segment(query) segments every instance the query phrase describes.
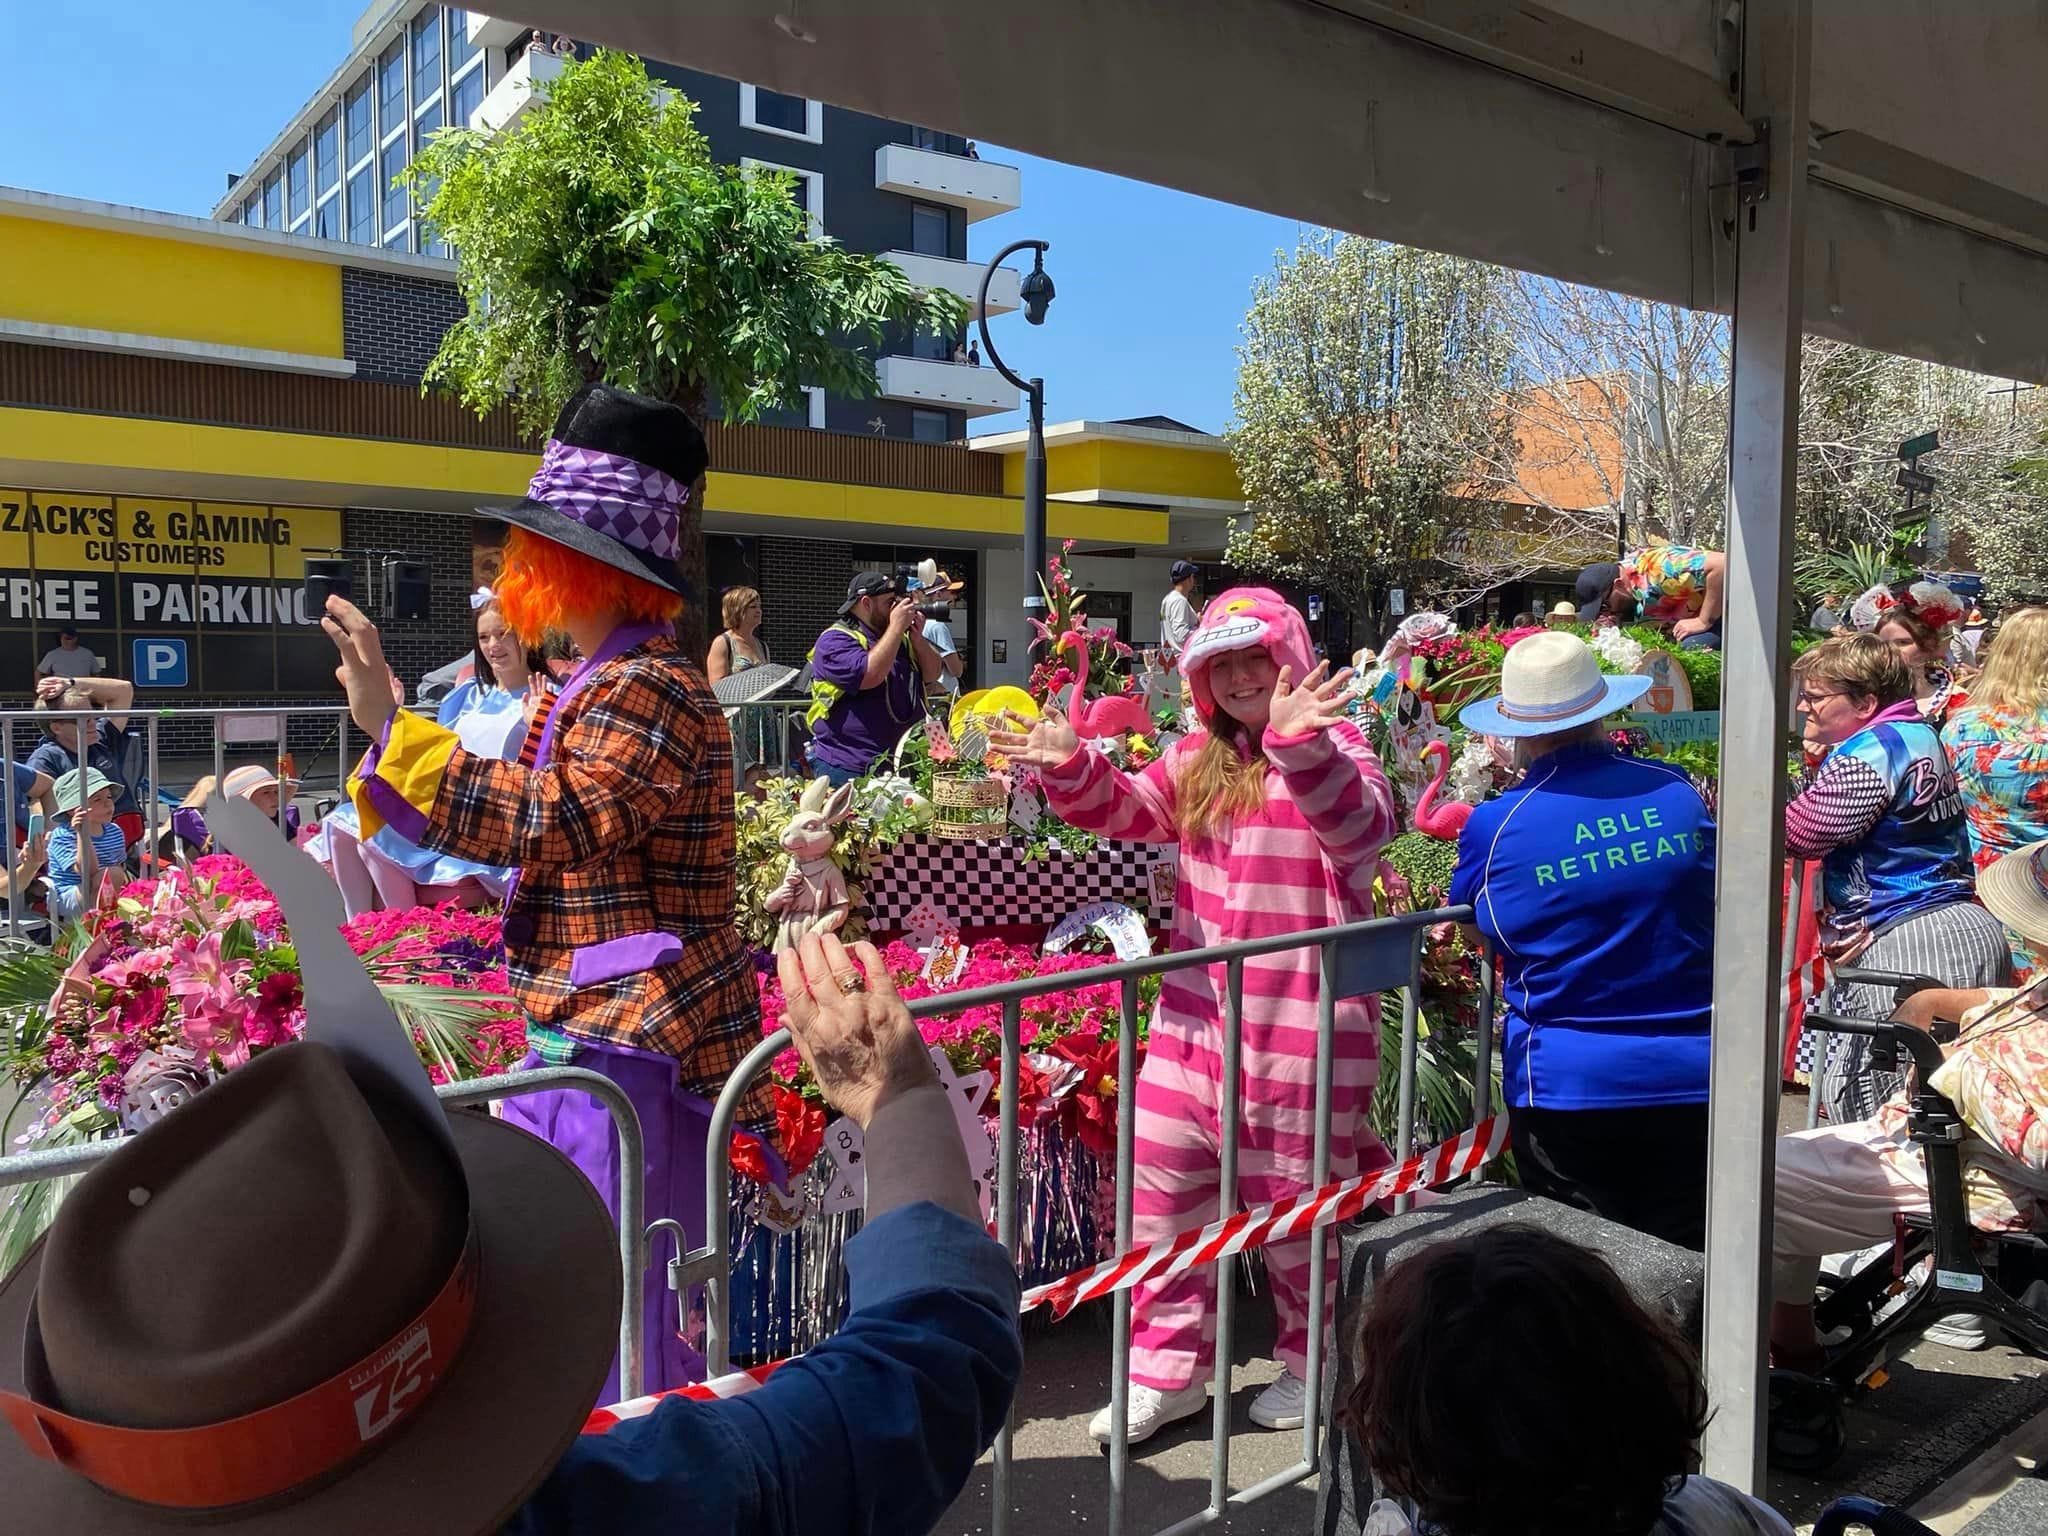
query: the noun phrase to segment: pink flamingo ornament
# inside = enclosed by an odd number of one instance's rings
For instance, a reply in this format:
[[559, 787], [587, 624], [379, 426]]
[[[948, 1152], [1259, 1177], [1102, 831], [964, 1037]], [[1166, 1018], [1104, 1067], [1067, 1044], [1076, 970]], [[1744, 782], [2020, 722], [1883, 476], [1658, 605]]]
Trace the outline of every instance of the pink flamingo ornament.
[[1471, 815], [1474, 807], [1461, 801], [1451, 800], [1440, 806], [1435, 802], [1446, 781], [1450, 765], [1449, 745], [1440, 740], [1433, 740], [1424, 747], [1422, 755], [1425, 759], [1435, 758], [1436, 772], [1418, 799], [1414, 813], [1415, 828], [1431, 837], [1448, 841], [1456, 841]]
[[1136, 695], [1108, 695], [1089, 703], [1085, 697], [1090, 658], [1086, 638], [1078, 631], [1068, 631], [1061, 638], [1061, 648], [1072, 648], [1078, 657], [1067, 712], [1077, 734], [1082, 738], [1105, 739], [1134, 734], [1149, 734], [1155, 727], [1141, 697]]

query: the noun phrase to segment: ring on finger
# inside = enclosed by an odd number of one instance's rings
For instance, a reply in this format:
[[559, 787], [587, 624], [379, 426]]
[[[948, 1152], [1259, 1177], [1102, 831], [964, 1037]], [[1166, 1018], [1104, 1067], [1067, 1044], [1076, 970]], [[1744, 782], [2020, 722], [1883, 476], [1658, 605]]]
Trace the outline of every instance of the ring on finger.
[[848, 995], [858, 994], [866, 990], [866, 979], [857, 972], [836, 974], [835, 979], [841, 992]]

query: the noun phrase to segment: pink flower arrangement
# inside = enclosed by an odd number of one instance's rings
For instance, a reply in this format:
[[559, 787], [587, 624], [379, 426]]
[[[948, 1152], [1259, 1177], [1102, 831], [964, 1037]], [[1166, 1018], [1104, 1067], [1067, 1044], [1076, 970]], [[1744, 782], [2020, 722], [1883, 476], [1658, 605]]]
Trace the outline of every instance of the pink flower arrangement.
[[[1120, 986], [1113, 982], [1089, 983], [1085, 974], [1110, 957], [1086, 953], [1043, 954], [1036, 949], [990, 941], [972, 945], [967, 966], [953, 985], [941, 989], [922, 977], [923, 955], [901, 940], [881, 951], [884, 963], [907, 1001], [1042, 976], [1072, 976], [1072, 986], [1025, 1002], [1021, 1010], [1021, 1044], [1025, 1057], [1019, 1077], [1019, 1120], [1028, 1127], [1057, 1120], [1063, 1129], [1099, 1152], [1115, 1145]], [[919, 1019], [924, 1041], [942, 1048], [962, 1073], [987, 1069], [1000, 1082], [1001, 1008], [987, 1003], [947, 1015]], [[791, 1048], [772, 1064], [779, 1090], [792, 1089], [814, 1098], [817, 1090], [797, 1051]], [[785, 1003], [775, 971], [766, 968], [758, 978], [764, 1033], [784, 1027]], [[985, 1100], [982, 1113], [992, 1119], [1000, 1113], [999, 1090]]]
[[[260, 1052], [302, 1037], [307, 1018], [297, 956], [276, 901], [248, 867], [230, 855], [211, 855], [152, 879], [133, 881], [87, 921], [86, 929], [39, 1021], [42, 1032], [8, 1062], [18, 1082], [44, 1082], [51, 1110], [29, 1135], [36, 1140], [67, 1119], [73, 1131], [90, 1134], [122, 1125], [134, 1130], [153, 1089], [172, 1077], [194, 1090]], [[369, 914], [342, 931], [411, 1030], [435, 1080], [507, 1070], [525, 1054], [524, 1023], [510, 998], [498, 917], [448, 907]], [[443, 1006], [418, 991], [424, 986], [458, 991]]]

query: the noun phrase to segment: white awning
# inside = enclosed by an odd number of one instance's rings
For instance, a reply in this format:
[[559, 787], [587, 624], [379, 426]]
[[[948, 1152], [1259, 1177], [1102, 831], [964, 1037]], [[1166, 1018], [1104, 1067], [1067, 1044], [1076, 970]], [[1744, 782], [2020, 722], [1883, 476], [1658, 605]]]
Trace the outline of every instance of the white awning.
[[[1562, 0], [1552, 8], [1471, 0], [1035, 0], [1027, 6], [962, 5], [953, 0], [723, 0], [715, 8], [652, 0], [505, 0], [525, 20], [716, 73], [1292, 217], [1695, 307], [1730, 308], [1735, 166], [1728, 142], [1743, 136], [1733, 6], [1725, 0]], [[1876, 348], [2041, 383], [2048, 370], [2048, 32], [2030, 6], [1871, 7], [1865, 0], [1815, 0], [1813, 25], [1811, 158], [1804, 310], [1809, 330]]]

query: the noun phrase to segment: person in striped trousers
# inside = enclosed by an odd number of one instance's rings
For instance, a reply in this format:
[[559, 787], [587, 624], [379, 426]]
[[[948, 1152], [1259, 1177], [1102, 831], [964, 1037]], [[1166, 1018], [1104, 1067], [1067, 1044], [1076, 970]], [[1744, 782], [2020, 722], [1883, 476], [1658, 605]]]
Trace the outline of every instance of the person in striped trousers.
[[[1084, 744], [1056, 706], [1028, 731], [993, 732], [992, 745], [1038, 773], [1053, 808], [1070, 823], [1108, 837], [1181, 845], [1173, 947], [1183, 950], [1369, 918], [1379, 851], [1398, 829], [1394, 798], [1363, 734], [1345, 716], [1344, 679], [1315, 664], [1306, 622], [1276, 592], [1237, 587], [1212, 600], [1182, 653], [1182, 670], [1203, 726], [1140, 773], [1126, 775]], [[1244, 1204], [1274, 1200], [1311, 1187], [1314, 1132], [1319, 956], [1311, 947], [1244, 962], [1241, 1080], [1223, 1082], [1225, 965], [1171, 971], [1165, 976], [1135, 1099], [1134, 1241], [1152, 1242], [1214, 1217], [1218, 1204], [1224, 1095], [1241, 1093], [1237, 1196]], [[1128, 1438], [1135, 1442], [1203, 1409], [1215, 1350], [1214, 1269], [1201, 1269], [1136, 1290]], [[1338, 1003], [1329, 1176], [1334, 1180], [1386, 1165], [1389, 1156], [1366, 1122], [1378, 1065], [1377, 1003], [1366, 996]], [[1304, 1239], [1265, 1250], [1279, 1326], [1276, 1353], [1284, 1373], [1256, 1399], [1250, 1414], [1264, 1428], [1298, 1428], [1305, 1404], [1310, 1244]], [[1107, 1408], [1090, 1427], [1098, 1441], [1110, 1438]], [[1334, 1296], [1335, 1248], [1325, 1278]]]

